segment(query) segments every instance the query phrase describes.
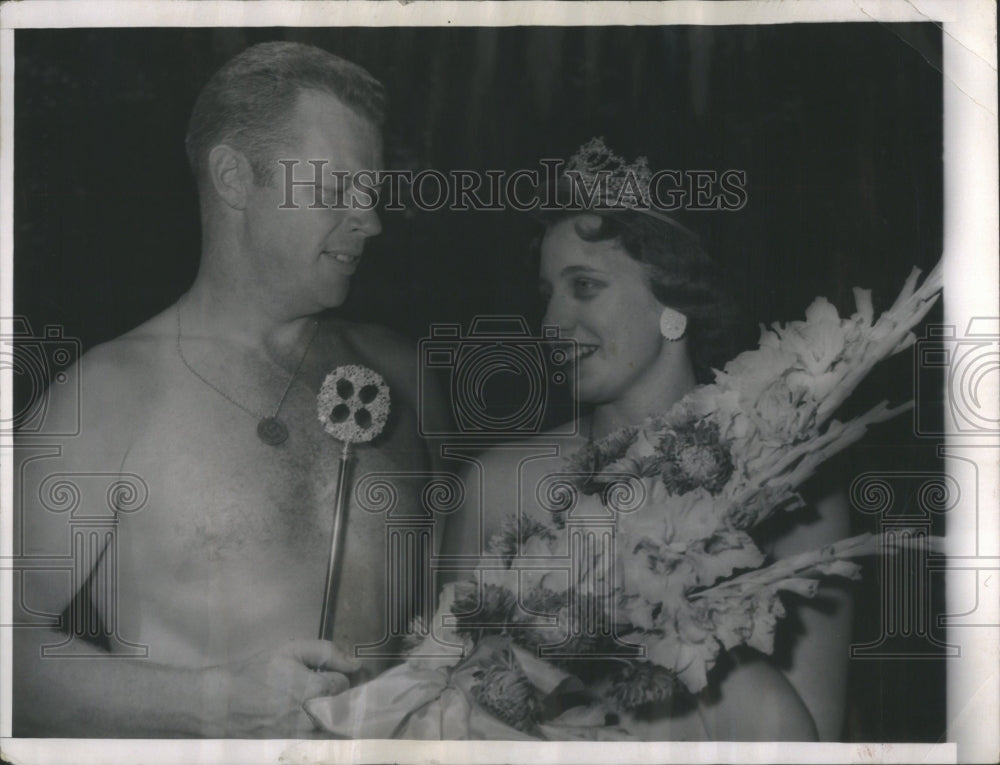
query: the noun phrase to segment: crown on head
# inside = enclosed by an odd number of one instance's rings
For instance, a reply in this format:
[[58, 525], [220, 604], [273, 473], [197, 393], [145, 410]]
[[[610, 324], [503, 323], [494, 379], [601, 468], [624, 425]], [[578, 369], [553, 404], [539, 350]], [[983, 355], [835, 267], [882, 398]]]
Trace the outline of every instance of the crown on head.
[[606, 206], [648, 210], [651, 206], [650, 188], [652, 176], [646, 156], [639, 157], [631, 164], [608, 148], [602, 136], [594, 138], [582, 146], [567, 161], [564, 174], [575, 182], [582, 184], [582, 190], [589, 195], [597, 191], [600, 195], [599, 203]]
[[654, 176], [649, 167], [647, 158], [641, 155], [631, 164], [607, 147], [602, 137], [596, 137], [580, 147], [567, 161], [563, 174], [573, 186], [571, 205], [577, 204], [581, 194], [590, 209], [601, 208], [608, 210], [622, 209], [635, 211], [650, 216], [682, 233], [696, 242], [700, 237], [668, 214], [658, 205], [653, 203], [651, 188]]

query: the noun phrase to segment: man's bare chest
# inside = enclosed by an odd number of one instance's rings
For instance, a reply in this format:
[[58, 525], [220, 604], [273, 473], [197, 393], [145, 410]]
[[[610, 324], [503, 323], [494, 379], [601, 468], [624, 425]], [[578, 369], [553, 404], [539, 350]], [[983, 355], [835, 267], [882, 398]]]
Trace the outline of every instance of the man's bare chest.
[[[233, 406], [185, 391], [183, 399], [154, 409], [132, 446], [122, 469], [141, 476], [149, 490], [148, 507], [120, 522], [122, 593], [134, 613], [143, 615], [136, 629], [145, 635], [149, 624], [161, 621], [157, 631], [181, 631], [198, 643], [237, 642], [249, 630], [310, 638], [318, 622], [338, 486], [338, 468], [343, 445], [323, 431], [311, 392], [304, 386], [291, 395], [282, 416], [289, 430], [288, 442], [275, 447], [257, 439], [255, 419]], [[396, 509], [419, 508], [422, 482], [401, 477], [426, 471], [426, 458], [413, 416], [404, 406], [397, 406], [391, 428], [374, 443], [351, 446], [348, 456], [345, 496], [346, 520], [342, 568], [343, 580], [355, 582], [348, 594], [358, 596], [338, 604], [339, 630], [347, 639], [363, 641], [381, 637], [387, 549], [388, 507], [365, 500], [364, 487], [388, 481]], [[208, 618], [216, 620], [215, 628], [202, 627]]]
[[[343, 443], [327, 433], [319, 416], [315, 393], [317, 381], [298, 383], [290, 389], [278, 415], [288, 430], [288, 439], [279, 445], [268, 444], [257, 436], [258, 416], [232, 403], [202, 383], [188, 379], [150, 407], [125, 460], [125, 468], [142, 476], [150, 487], [150, 507], [166, 506], [177, 520], [203, 526], [208, 533], [238, 535], [233, 524], [268, 535], [306, 531], [323, 524], [335, 501]], [[368, 475], [423, 471], [428, 463], [423, 441], [419, 437], [415, 416], [402, 397], [395, 397], [386, 431], [369, 443], [352, 444], [348, 452], [348, 479], [353, 485]]]

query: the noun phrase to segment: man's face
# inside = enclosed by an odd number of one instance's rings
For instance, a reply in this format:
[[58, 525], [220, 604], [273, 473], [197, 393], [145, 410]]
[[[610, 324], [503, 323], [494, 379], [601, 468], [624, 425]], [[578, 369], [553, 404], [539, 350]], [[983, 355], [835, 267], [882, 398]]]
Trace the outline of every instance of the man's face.
[[[346, 299], [351, 276], [358, 267], [366, 239], [382, 231], [376, 211], [358, 206], [372, 201], [354, 186], [354, 175], [359, 172], [374, 173], [383, 168], [381, 135], [374, 125], [332, 96], [319, 91], [303, 91], [288, 122], [292, 137], [275, 160], [298, 160], [292, 170], [277, 164], [270, 184], [252, 186], [247, 204], [243, 234], [253, 270], [259, 275], [268, 291], [278, 301], [313, 312], [339, 306]], [[286, 172], [296, 179], [310, 181], [321, 174], [309, 161], [325, 160], [322, 170], [323, 198], [318, 201], [312, 184], [295, 186], [286, 197]], [[371, 174], [363, 182], [372, 185]]]

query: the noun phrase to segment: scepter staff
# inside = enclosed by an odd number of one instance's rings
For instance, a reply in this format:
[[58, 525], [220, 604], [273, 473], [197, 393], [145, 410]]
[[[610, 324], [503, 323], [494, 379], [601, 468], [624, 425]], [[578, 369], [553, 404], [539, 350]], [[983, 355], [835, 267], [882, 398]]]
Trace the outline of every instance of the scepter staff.
[[325, 379], [317, 398], [318, 416], [328, 434], [343, 442], [339, 461], [333, 520], [318, 639], [332, 639], [332, 626], [330, 622], [336, 606], [336, 582], [339, 575], [347, 510], [347, 472], [350, 444], [370, 441], [379, 435], [385, 427], [390, 409], [389, 387], [380, 375], [367, 367], [356, 365], [345, 365], [334, 369]]
[[338, 576], [345, 511], [344, 494], [347, 472], [349, 441], [345, 441], [341, 453], [339, 461], [336, 496], [330, 547], [328, 558], [320, 624], [318, 637], [322, 640], [333, 638], [327, 637], [329, 621], [336, 605], [336, 593], [334, 589], [334, 583]]

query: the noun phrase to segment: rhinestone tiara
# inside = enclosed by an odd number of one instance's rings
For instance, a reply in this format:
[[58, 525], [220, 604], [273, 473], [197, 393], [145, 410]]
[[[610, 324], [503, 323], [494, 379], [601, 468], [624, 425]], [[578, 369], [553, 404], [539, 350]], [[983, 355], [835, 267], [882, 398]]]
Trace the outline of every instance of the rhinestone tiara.
[[638, 157], [631, 164], [611, 150], [602, 136], [593, 138], [578, 149], [567, 161], [563, 171], [563, 179], [575, 186], [575, 190], [594, 202], [589, 209], [600, 210], [630, 210], [645, 214], [671, 226], [696, 241], [701, 240], [698, 235], [654, 205], [650, 189], [653, 182], [653, 174], [645, 156]]
[[580, 147], [567, 161], [564, 172], [566, 177], [582, 184], [582, 189], [589, 194], [595, 190], [602, 192], [600, 201], [605, 205], [635, 209], [651, 207], [650, 185], [653, 179], [646, 156], [639, 157], [631, 164], [611, 150], [605, 143], [603, 137], [596, 137]]

